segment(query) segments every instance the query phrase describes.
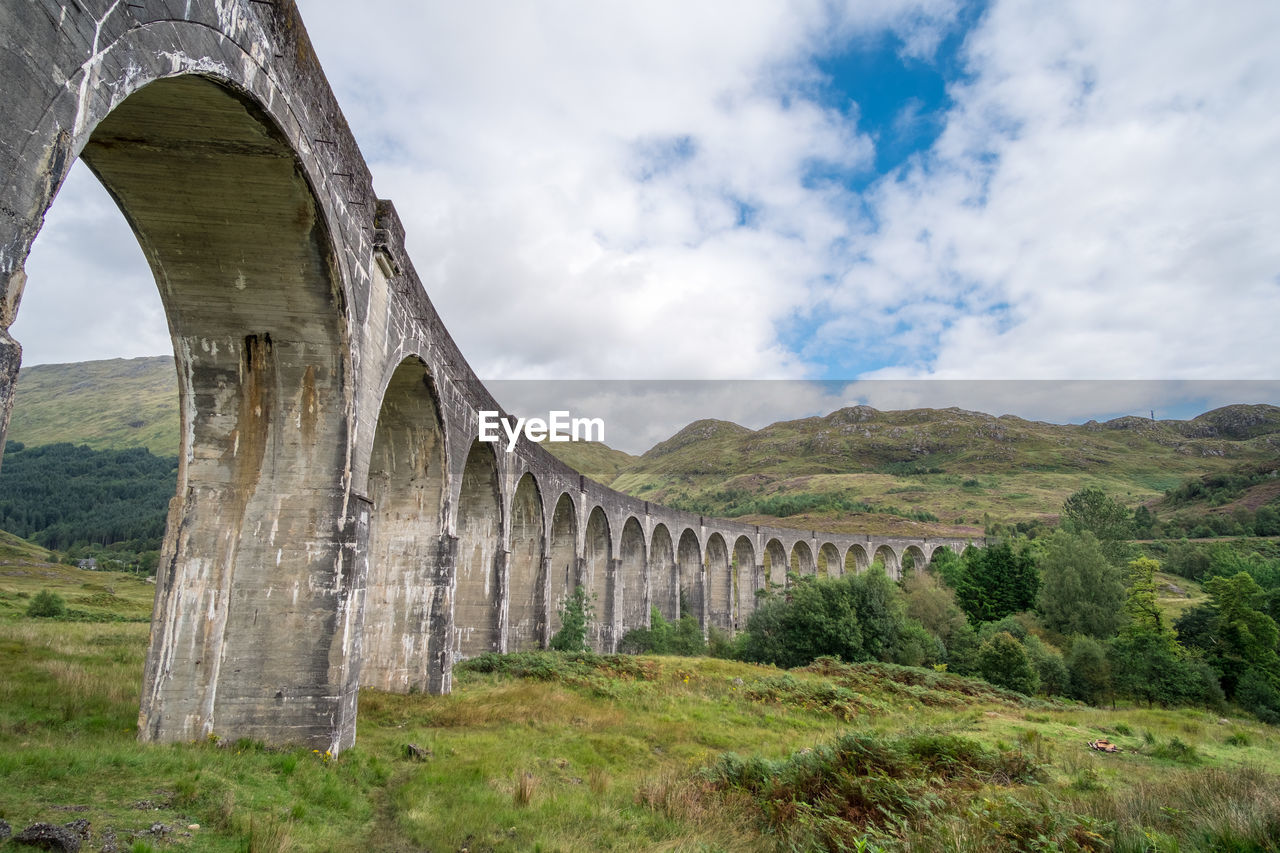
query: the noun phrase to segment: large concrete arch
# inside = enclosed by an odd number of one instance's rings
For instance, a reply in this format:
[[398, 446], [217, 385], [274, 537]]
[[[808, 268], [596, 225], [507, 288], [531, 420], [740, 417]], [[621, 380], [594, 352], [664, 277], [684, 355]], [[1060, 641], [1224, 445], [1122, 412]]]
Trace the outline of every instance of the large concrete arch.
[[755, 548], [750, 537], [744, 534], [738, 536], [734, 542], [732, 559], [735, 602], [734, 613], [734, 630], [745, 627], [746, 621], [755, 609], [756, 601], [756, 592], [759, 587], [758, 570], [755, 557]]
[[695, 615], [705, 632], [706, 625], [705, 602], [705, 573], [703, 564], [702, 553], [697, 534], [690, 528], [686, 528], [681, 533], [676, 554], [679, 573], [679, 592], [682, 602], [680, 616]]
[[708, 600], [708, 623], [727, 632], [733, 628], [733, 591], [730, 555], [724, 538], [719, 532], [709, 534], [706, 541], [705, 572]]
[[654, 526], [651, 536], [650, 555], [650, 572], [655, 605], [665, 620], [674, 621], [679, 618], [679, 603], [680, 581], [679, 565], [676, 560], [672, 538], [669, 530], [665, 524], [659, 523]]
[[547, 551], [549, 556], [549, 599], [547, 643], [561, 627], [561, 611], [580, 580], [581, 570], [578, 554], [578, 530], [577, 509], [569, 493], [562, 493], [557, 500], [552, 514]]
[[[304, 159], [261, 102], [231, 78], [180, 76], [158, 79], [140, 67], [131, 85], [117, 85], [108, 103], [78, 103], [65, 125], [58, 121], [71, 105], [58, 94], [22, 146], [48, 152], [39, 181], [17, 186], [6, 168], [5, 204], [31, 213], [22, 223], [9, 218], [0, 250], [4, 327], [12, 323], [25, 279], [21, 266], [45, 210], [78, 153], [123, 210], [156, 277], [172, 334], [179, 377], [182, 446], [178, 482], [162, 557], [139, 723], [144, 740], [198, 739], [224, 723], [249, 737], [271, 738], [282, 726], [291, 726], [296, 739], [338, 748], [351, 741], [359, 663], [349, 653], [360, 632], [360, 592], [340, 580], [357, 569], [340, 547], [349, 503], [344, 477], [350, 421], [331, 401], [346, 399], [350, 378], [343, 280], [326, 217]], [[0, 337], [0, 369], [10, 389], [20, 350], [7, 333]], [[367, 533], [368, 507], [354, 520]], [[1, 393], [6, 424], [12, 393]], [[101, 57], [123, 60], [114, 44]], [[298, 590], [296, 595], [271, 597], [280, 588]], [[21, 84], [6, 73], [7, 87]]]
[[923, 571], [927, 569], [928, 559], [923, 549], [919, 545], [912, 544], [903, 549], [901, 570], [904, 575], [908, 570], [915, 571]]
[[455, 659], [465, 659], [488, 652], [500, 651], [500, 613], [502, 600], [499, 589], [504, 553], [501, 548], [502, 503], [496, 457], [490, 444], [474, 440], [471, 445], [462, 473], [458, 499], [456, 561], [453, 601], [452, 644]]
[[449, 613], [449, 569], [443, 529], [448, 480], [443, 427], [429, 370], [419, 358], [403, 360], [388, 381], [380, 409], [364, 493], [369, 501], [370, 525], [361, 684], [395, 692], [427, 691], [440, 683], [445, 650], [431, 647]]
[[583, 553], [582, 585], [590, 598], [592, 609], [592, 617], [589, 623], [588, 642], [595, 651], [611, 652], [616, 648], [614, 599], [615, 575], [613, 564], [613, 543], [608, 519], [602, 507], [596, 506], [591, 511], [586, 526]]
[[544, 559], [546, 535], [543, 519], [543, 502], [536, 478], [532, 472], [525, 472], [519, 481], [513, 495], [509, 516], [511, 520], [510, 528], [509, 589], [504, 650], [516, 651], [540, 648], [546, 643], [548, 574], [548, 562]]
[[[124, 210], [153, 269], [171, 328], [179, 377], [183, 448], [161, 563], [138, 725], [143, 740], [193, 741], [210, 733], [338, 751], [353, 743], [360, 680], [389, 689], [425, 689], [448, 692], [454, 656], [542, 644], [558, 626], [554, 609], [580, 581], [597, 593], [596, 647], [613, 648], [620, 627], [653, 602], [674, 619], [681, 590], [705, 629], [711, 600], [726, 587], [706, 587], [704, 549], [732, 542], [738, 585], [730, 604], [744, 613], [743, 540], [775, 585], [783, 585], [793, 549], [881, 550], [964, 548], [963, 540], [895, 539], [761, 527], [678, 511], [625, 496], [587, 478], [523, 437], [509, 453], [475, 444], [480, 411], [503, 409], [475, 375], [433, 307], [414, 269], [395, 207], [374, 194], [371, 175], [325, 79], [292, 0], [143, 0], [137, 3], [0, 2], [0, 71], [7, 97], [0, 138], [0, 439], [8, 423], [21, 349], [9, 334], [26, 281], [25, 260], [55, 193], [77, 157], [87, 163]], [[647, 538], [647, 581], [633, 575]]]

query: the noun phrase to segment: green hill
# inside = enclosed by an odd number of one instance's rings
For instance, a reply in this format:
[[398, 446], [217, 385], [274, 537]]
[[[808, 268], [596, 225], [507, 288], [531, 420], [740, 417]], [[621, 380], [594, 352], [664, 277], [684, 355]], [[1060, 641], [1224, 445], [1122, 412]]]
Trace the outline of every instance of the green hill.
[[[812, 510], [787, 517], [791, 526], [846, 526], [890, 532], [970, 532], [987, 517], [1004, 520], [1052, 519], [1067, 496], [1087, 485], [1099, 486], [1131, 506], [1158, 498], [1187, 479], [1225, 471], [1244, 464], [1276, 467], [1280, 462], [1280, 407], [1241, 405], [1221, 408], [1187, 421], [1154, 421], [1134, 417], [1076, 425], [1059, 425], [950, 408], [883, 412], [864, 406], [841, 409], [826, 416], [780, 422], [756, 431], [719, 421], [697, 421], [640, 457], [611, 484], [621, 491], [703, 512], [766, 520], [770, 506], [789, 496], [806, 495]], [[852, 503], [866, 504], [872, 511], [848, 512], [840, 509]], [[925, 513], [938, 517], [938, 523], [920, 520]]]
[[[1020, 521], [1053, 520], [1066, 497], [1088, 484], [1100, 487], [1132, 507], [1144, 502], [1166, 517], [1175, 507], [1156, 503], [1190, 479], [1207, 478], [1208, 488], [1236, 470], [1267, 473], [1280, 468], [1280, 407], [1242, 404], [1219, 408], [1186, 421], [1126, 417], [1104, 422], [1061, 425], [949, 408], [885, 412], [864, 406], [840, 409], [825, 416], [778, 422], [758, 430], [719, 420], [697, 420], [637, 458], [602, 444], [550, 443], [547, 449], [585, 474], [637, 497], [709, 514], [730, 515], [752, 522], [882, 533], [976, 535], [988, 520]], [[104, 450], [144, 446], [161, 457], [178, 454], [177, 377], [170, 357], [35, 366], [21, 370], [9, 438], [33, 447], [63, 441]], [[1249, 484], [1249, 494], [1236, 497], [1251, 511], [1280, 497], [1280, 481], [1272, 479]], [[1236, 506], [1214, 507], [1213, 515], [1233, 514]]]
[[20, 370], [13, 413], [6, 439], [34, 446], [61, 443], [84, 444], [98, 450], [145, 447], [158, 456], [171, 457], [179, 455], [178, 379], [171, 356], [28, 366]]

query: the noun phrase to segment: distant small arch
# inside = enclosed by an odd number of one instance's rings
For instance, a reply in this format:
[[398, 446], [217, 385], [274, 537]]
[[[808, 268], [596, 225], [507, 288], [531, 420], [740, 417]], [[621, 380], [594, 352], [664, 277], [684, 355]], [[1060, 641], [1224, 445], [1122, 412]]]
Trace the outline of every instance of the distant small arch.
[[779, 539], [773, 538], [767, 541], [762, 561], [764, 570], [763, 584], [766, 589], [775, 586], [785, 586], [787, 581], [786, 576], [789, 569], [789, 561], [785, 547]]
[[790, 563], [791, 571], [800, 576], [814, 576], [816, 572], [816, 564], [813, 553], [807, 543], [802, 540], [797, 540], [792, 549]]
[[860, 574], [864, 572], [869, 568], [871, 561], [866, 548], [860, 544], [852, 544], [846, 553], [844, 564], [846, 574]]
[[884, 566], [886, 574], [891, 578], [898, 581], [901, 577], [901, 569], [898, 556], [891, 546], [884, 544], [877, 548], [874, 555], [874, 561], [880, 561]]
[[817, 576], [834, 578], [843, 575], [843, 562], [840, 558], [839, 551], [834, 544], [827, 542], [820, 547], [817, 559]]

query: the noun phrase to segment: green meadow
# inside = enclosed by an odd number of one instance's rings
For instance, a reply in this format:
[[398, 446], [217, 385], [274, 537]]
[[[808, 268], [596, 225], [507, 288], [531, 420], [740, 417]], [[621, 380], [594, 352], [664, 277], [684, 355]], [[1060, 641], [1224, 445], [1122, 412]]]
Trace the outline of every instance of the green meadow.
[[[484, 657], [460, 667], [450, 696], [362, 694], [357, 745], [337, 757], [214, 736], [204, 742], [164, 746], [142, 745], [134, 739], [151, 585], [128, 575], [79, 570], [43, 561], [40, 553], [10, 542], [0, 573], [0, 813], [17, 831], [33, 822], [91, 821], [89, 849], [238, 851], [925, 850], [1275, 850], [1280, 836], [1280, 730], [1246, 718], [1189, 709], [1103, 708], [1031, 698], [946, 673], [881, 664], [846, 665], [828, 659], [794, 671], [708, 658], [526, 654]], [[60, 594], [68, 604], [66, 619], [28, 618], [24, 606], [43, 588]], [[1102, 755], [1087, 744], [1106, 737], [1124, 751]]]

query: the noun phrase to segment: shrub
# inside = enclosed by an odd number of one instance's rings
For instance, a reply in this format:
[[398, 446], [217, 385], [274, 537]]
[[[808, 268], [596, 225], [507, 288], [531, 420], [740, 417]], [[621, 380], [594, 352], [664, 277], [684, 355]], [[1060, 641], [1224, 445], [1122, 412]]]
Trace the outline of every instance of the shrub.
[[1023, 646], [1009, 632], [999, 632], [983, 643], [979, 650], [977, 664], [980, 675], [990, 683], [1029, 695], [1034, 694], [1039, 685], [1039, 677]]
[[582, 652], [587, 650], [586, 641], [587, 628], [591, 609], [585, 590], [579, 585], [559, 610], [561, 627], [551, 639], [550, 648], [557, 651], [568, 652]]
[[44, 589], [33, 598], [26, 611], [28, 617], [60, 618], [66, 615], [66, 604], [64, 599], [57, 594]]

